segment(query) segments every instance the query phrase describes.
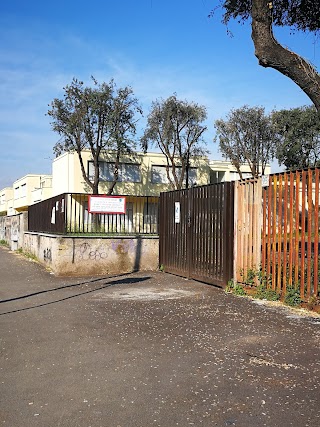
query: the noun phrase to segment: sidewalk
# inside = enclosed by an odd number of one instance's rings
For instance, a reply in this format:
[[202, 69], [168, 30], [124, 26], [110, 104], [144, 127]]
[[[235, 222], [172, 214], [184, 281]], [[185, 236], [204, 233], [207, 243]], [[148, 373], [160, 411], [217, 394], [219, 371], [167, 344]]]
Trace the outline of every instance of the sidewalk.
[[55, 277], [40, 266], [0, 247], [0, 342], [1, 346], [0, 383], [0, 425], [12, 427], [101, 427], [200, 426], [277, 427], [318, 427], [320, 423], [320, 319], [298, 316], [288, 311], [257, 304], [247, 299], [227, 294], [218, 288], [164, 273], [144, 272], [114, 277], [68, 278]]

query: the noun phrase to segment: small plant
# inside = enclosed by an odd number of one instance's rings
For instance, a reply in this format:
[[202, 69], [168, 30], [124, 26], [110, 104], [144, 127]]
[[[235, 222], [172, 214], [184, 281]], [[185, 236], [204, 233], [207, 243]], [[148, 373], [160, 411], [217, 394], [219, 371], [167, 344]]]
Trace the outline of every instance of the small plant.
[[280, 294], [278, 293], [274, 290], [270, 288], [268, 288], [264, 285], [259, 285], [257, 288], [256, 295], [255, 293], [255, 298], [260, 299], [264, 299], [270, 301], [278, 301], [280, 298]]
[[284, 299], [284, 303], [290, 306], [295, 307], [299, 306], [300, 305], [302, 301], [300, 296], [300, 292], [298, 288], [292, 287], [290, 286], [286, 288], [286, 293]]
[[159, 267], [159, 271], [162, 272], [164, 272], [164, 266], [162, 263]]
[[3, 246], [9, 246], [7, 242], [4, 240], [0, 240], [0, 245]]
[[246, 294], [246, 293], [242, 285], [232, 279], [230, 280], [229, 280], [225, 289], [225, 292], [230, 293], [232, 293], [239, 296], [245, 296]]
[[225, 291], [225, 292], [229, 293], [233, 291], [235, 284], [234, 279], [230, 279], [232, 280], [229, 280], [226, 286]]
[[246, 294], [246, 293], [242, 285], [238, 284], [235, 284], [235, 285], [232, 292], [236, 295], [241, 296], [245, 296]]
[[21, 248], [20, 248], [15, 251], [15, 252], [24, 256], [29, 259], [34, 261], [38, 261], [38, 258], [33, 254], [27, 251], [25, 251]]
[[247, 271], [246, 280], [245, 278], [245, 283], [250, 286], [254, 285], [255, 281], [255, 278], [258, 276], [259, 272], [260, 271], [256, 271], [254, 268], [249, 268]]
[[311, 295], [313, 296], [310, 296], [307, 302], [307, 307], [312, 310], [315, 306], [319, 305], [319, 301], [318, 299], [315, 295]]

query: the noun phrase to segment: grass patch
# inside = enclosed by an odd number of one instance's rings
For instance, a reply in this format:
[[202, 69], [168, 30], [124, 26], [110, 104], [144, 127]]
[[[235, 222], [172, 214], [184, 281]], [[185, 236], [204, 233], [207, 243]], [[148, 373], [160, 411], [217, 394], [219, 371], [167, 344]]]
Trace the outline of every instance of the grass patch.
[[21, 248], [20, 248], [15, 251], [15, 252], [19, 254], [24, 256], [30, 260], [38, 262], [38, 258], [33, 254], [27, 251], [25, 251]]

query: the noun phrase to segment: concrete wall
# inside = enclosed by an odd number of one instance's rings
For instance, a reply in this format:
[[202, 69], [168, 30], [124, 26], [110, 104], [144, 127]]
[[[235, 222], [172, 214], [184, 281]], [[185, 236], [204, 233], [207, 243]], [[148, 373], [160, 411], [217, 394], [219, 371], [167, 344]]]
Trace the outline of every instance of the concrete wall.
[[0, 216], [0, 240], [6, 241], [12, 251], [20, 248], [24, 251], [32, 254], [44, 265], [48, 267], [57, 275], [80, 276], [112, 274], [118, 274], [141, 270], [156, 270], [158, 266], [159, 240], [157, 236], [143, 237], [130, 236], [123, 238], [70, 237], [27, 232], [27, 211], [13, 216]]
[[158, 237], [142, 238], [138, 237], [116, 238], [102, 238], [64, 237], [26, 232], [24, 236], [24, 242], [23, 249], [28, 252], [36, 256], [41, 263], [51, 268], [56, 275], [78, 276], [93, 275], [118, 274], [140, 270], [156, 270], [158, 267]]
[[28, 216], [27, 211], [19, 214], [10, 216], [0, 216], [0, 240], [4, 240], [9, 246], [11, 250], [16, 250], [19, 248], [23, 247], [24, 236], [24, 232], [27, 228]]

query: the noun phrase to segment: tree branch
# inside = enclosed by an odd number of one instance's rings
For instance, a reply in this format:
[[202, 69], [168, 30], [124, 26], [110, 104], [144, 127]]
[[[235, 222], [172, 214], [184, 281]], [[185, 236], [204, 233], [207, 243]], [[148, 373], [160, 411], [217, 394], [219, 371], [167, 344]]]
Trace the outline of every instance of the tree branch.
[[275, 69], [295, 82], [312, 101], [320, 114], [320, 76], [312, 65], [300, 56], [290, 50], [285, 48], [275, 39], [272, 28], [272, 14], [270, 8], [272, 8], [272, 3], [265, 0], [252, 0], [252, 38], [255, 48], [255, 55], [258, 59], [261, 66], [266, 67], [270, 67]]

